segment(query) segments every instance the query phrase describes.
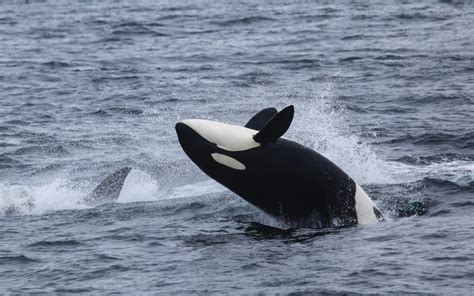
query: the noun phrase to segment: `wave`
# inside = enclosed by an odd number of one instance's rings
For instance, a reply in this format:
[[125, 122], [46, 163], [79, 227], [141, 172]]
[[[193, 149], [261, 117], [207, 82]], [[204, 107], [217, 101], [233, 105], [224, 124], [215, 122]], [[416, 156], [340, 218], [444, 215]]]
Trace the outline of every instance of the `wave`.
[[41, 261], [34, 259], [33, 259], [24, 255], [14, 255], [12, 256], [0, 256], [0, 264], [15, 264], [13, 265], [21, 264], [36, 263]]
[[[395, 102], [403, 106], [407, 104], [415, 106], [424, 106], [422, 107], [432, 106], [436, 104], [446, 104], [452, 106], [456, 106], [458, 103], [461, 107], [464, 104], [472, 104], [472, 98], [469, 94], [465, 93], [457, 93], [454, 95], [443, 94], [436, 93], [438, 94], [423, 94], [415, 96], [412, 95], [408, 96], [400, 96]], [[467, 60], [468, 63], [473, 61]], [[450, 58], [455, 58], [454, 56]]]
[[[112, 35], [123, 35], [127, 36], [144, 35], [150, 35], [156, 37], [170, 36], [168, 34], [162, 33], [150, 28], [146, 25], [140, 23], [132, 22], [126, 22], [128, 23], [123, 23], [113, 26], [114, 30], [111, 31]], [[155, 27], [159, 26], [156, 22], [154, 26]]]
[[470, 160], [452, 160], [454, 161], [439, 162], [435, 162], [424, 165], [409, 165], [401, 163], [392, 162], [393, 167], [393, 171], [392, 175], [401, 183], [408, 183], [422, 180], [426, 178], [439, 179], [454, 183], [460, 186], [465, 186], [474, 181], [474, 162]]
[[170, 21], [178, 19], [195, 19], [199, 17], [195, 14], [182, 14], [178, 13], [176, 14], [170, 14], [162, 16], [157, 18], [158, 21]]
[[423, 156], [408, 156], [410, 155], [403, 156], [395, 160], [396, 161], [412, 165], [428, 165], [436, 163], [443, 163], [455, 161], [474, 161], [474, 155], [465, 155], [457, 153], [442, 153], [438, 154]]
[[257, 23], [262, 22], [274, 21], [274, 19], [266, 17], [258, 16], [247, 16], [249, 17], [245, 17], [233, 19], [217, 22], [215, 22], [217, 25], [225, 27], [230, 26], [244, 25], [248, 25]]
[[110, 81], [135, 80], [139, 79], [142, 77], [135, 75], [121, 75], [119, 76], [105, 76], [94, 78], [92, 80], [93, 83], [105, 83]]
[[70, 155], [70, 152], [62, 145], [36, 145], [34, 146], [28, 146], [19, 148], [13, 152], [13, 155], [21, 155], [42, 154], [54, 156], [65, 156]]
[[474, 132], [470, 132], [457, 134], [440, 132], [429, 132], [431, 133], [413, 134], [409, 134], [380, 143], [386, 144], [390, 144], [407, 143], [418, 145], [448, 145], [460, 149], [467, 149], [471, 150], [474, 149]]
[[6, 155], [2, 154], [0, 154], [0, 169], [3, 169], [15, 167], [21, 165], [22, 163], [21, 161], [14, 159]]
[[305, 69], [311, 69], [313, 68], [317, 69], [321, 66], [321, 62], [319, 59], [313, 58], [296, 57], [292, 59], [278, 59], [280, 58], [273, 59], [269, 59], [266, 57], [267, 59], [263, 58], [262, 60], [256, 61], [246, 61], [245, 64], [256, 65], [280, 65], [282, 69], [294, 70]]
[[100, 109], [91, 113], [92, 115], [101, 116], [109, 116], [114, 113], [119, 114], [137, 115], [141, 115], [145, 112], [141, 109], [137, 108], [116, 107], [111, 107], [113, 108], [101, 109]]
[[149, 26], [152, 27], [160, 27], [165, 26], [164, 24], [155, 22], [149, 23], [143, 23], [132, 21], [126, 21], [128, 22], [123, 22], [116, 24], [111, 27], [115, 28], [128, 27], [133, 27], [140, 28]]
[[33, 243], [29, 244], [26, 246], [31, 248], [42, 247], [72, 247], [81, 245], [85, 244], [76, 240], [58, 240], [54, 241], [46, 240], [42, 240], [44, 241], [40, 241]]
[[360, 34], [356, 34], [354, 35], [350, 35], [342, 37], [341, 40], [355, 40], [366, 39], [372, 38], [376, 37], [372, 35]]
[[61, 61], [47, 61], [49, 62], [44, 62], [43, 65], [52, 68], [65, 68], [73, 66], [70, 63]]
[[431, 15], [424, 14], [422, 13], [416, 12], [414, 13], [402, 13], [394, 15], [394, 18], [404, 21], [421, 21], [426, 22], [424, 21], [441, 22], [449, 19], [449, 16]]
[[11, 25], [16, 25], [17, 23], [18, 22], [14, 19], [16, 18], [8, 17], [2, 17], [4, 16], [0, 17], [0, 24]]
[[474, 193], [474, 181], [465, 184], [461, 184], [451, 181], [443, 179], [435, 178], [424, 178], [422, 184], [426, 187], [433, 187], [433, 191], [438, 191], [438, 193], [441, 189], [443, 193], [448, 193], [467, 192]]

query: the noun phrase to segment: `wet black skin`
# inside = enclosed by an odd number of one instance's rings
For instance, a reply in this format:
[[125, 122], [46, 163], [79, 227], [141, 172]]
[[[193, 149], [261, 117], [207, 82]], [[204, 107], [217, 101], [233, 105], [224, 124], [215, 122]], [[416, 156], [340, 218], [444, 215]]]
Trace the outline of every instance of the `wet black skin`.
[[[176, 129], [180, 144], [185, 152], [198, 167], [208, 175], [247, 201], [273, 216], [299, 226], [309, 225], [323, 227], [338, 225], [348, 225], [357, 223], [354, 198], [356, 187], [355, 182], [345, 173], [328, 159], [316, 152], [302, 145], [289, 140], [280, 138], [273, 142], [266, 143], [258, 147], [243, 151], [228, 151], [220, 148], [215, 144], [209, 142], [188, 126], [182, 123], [176, 123]], [[211, 157], [211, 153], [219, 153], [232, 157], [245, 165], [246, 170], [238, 170], [230, 168], [217, 162]]]

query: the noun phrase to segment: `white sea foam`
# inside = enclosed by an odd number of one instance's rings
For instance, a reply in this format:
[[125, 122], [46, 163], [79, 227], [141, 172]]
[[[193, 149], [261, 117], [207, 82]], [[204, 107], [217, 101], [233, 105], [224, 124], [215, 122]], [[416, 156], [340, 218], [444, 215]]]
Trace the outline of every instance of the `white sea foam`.
[[141, 201], [153, 201], [167, 199], [183, 198], [197, 196], [212, 193], [216, 193], [226, 191], [227, 189], [213, 180], [209, 180], [181, 186], [172, 186], [165, 188], [160, 188], [155, 179], [141, 170], [132, 170], [132, 171], [127, 178], [124, 184], [120, 195], [117, 201], [123, 203]]
[[68, 209], [75, 209], [88, 208], [79, 201], [85, 196], [84, 193], [70, 188], [66, 184], [68, 183], [63, 179], [56, 179], [49, 183], [38, 185], [19, 185], [0, 183], [0, 215], [5, 214], [42, 214], [47, 212]]
[[333, 93], [333, 89], [337, 81], [337, 77], [327, 83], [324, 89], [317, 94], [311, 91], [297, 90], [299, 93], [297, 97], [304, 97], [297, 100], [290, 98], [290, 100], [295, 102], [296, 114], [294, 121], [293, 126], [290, 130], [290, 137], [294, 137], [298, 141], [314, 149], [328, 158], [339, 166], [360, 184], [387, 183], [392, 183], [396, 182], [389, 172], [391, 168], [389, 163], [379, 158], [367, 143], [363, 142], [354, 130], [350, 126], [351, 120], [345, 111], [335, 99]]
[[153, 201], [158, 199], [162, 194], [156, 180], [149, 175], [142, 171], [134, 169], [133, 168], [127, 177], [123, 185], [122, 190], [119, 197], [117, 201], [121, 203], [124, 203], [140, 201]]
[[396, 164], [396, 170], [392, 173], [401, 183], [412, 182], [425, 178], [433, 178], [445, 180], [455, 183], [461, 186], [465, 186], [474, 181], [474, 162], [466, 160], [454, 160], [452, 161], [440, 162], [423, 165], [419, 165], [415, 166], [406, 164], [394, 163], [394, 167]]
[[198, 196], [211, 193], [217, 193], [227, 191], [225, 187], [213, 180], [209, 180], [201, 182], [173, 188], [170, 192], [168, 198], [182, 198], [187, 197]]
[[[91, 208], [82, 202], [83, 198], [87, 196], [90, 192], [86, 190], [81, 190], [72, 188], [66, 179], [56, 179], [39, 185], [18, 185], [14, 184], [0, 183], [0, 215], [10, 214], [17, 215], [38, 215], [59, 210], [72, 209], [80, 209]], [[213, 180], [209, 180], [177, 187], [161, 188], [157, 185], [157, 180], [145, 172], [138, 170], [132, 170], [125, 181], [121, 192], [117, 202], [122, 203], [126, 203], [142, 201], [156, 201], [162, 199], [184, 198], [219, 192], [228, 190]]]

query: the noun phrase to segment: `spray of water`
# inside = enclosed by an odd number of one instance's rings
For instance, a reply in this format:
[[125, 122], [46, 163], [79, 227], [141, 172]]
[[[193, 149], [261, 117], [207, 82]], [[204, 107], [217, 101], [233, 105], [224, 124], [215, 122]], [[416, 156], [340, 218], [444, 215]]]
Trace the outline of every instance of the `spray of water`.
[[290, 102], [295, 105], [296, 114], [291, 128], [287, 136], [303, 144], [312, 148], [325, 156], [335, 163], [361, 184], [384, 183], [392, 183], [396, 181], [386, 172], [390, 170], [389, 164], [378, 157], [368, 144], [364, 143], [350, 125], [351, 121], [342, 105], [338, 103], [334, 95], [334, 89], [340, 79], [337, 73], [333, 78], [326, 82], [322, 90], [316, 90], [301, 88], [291, 90], [291, 95], [286, 95], [278, 104], [285, 107]]
[[[60, 210], [71, 209], [85, 209], [90, 207], [84, 204], [83, 199], [91, 192], [86, 190], [78, 189], [70, 185], [67, 179], [56, 179], [51, 182], [39, 185], [17, 185], [4, 183], [0, 183], [0, 215], [38, 215]], [[132, 170], [125, 181], [121, 192], [117, 202], [122, 203], [126, 203], [142, 201], [155, 201], [165, 199], [184, 198], [226, 191], [227, 189], [214, 181], [210, 180], [182, 186], [172, 187], [162, 187], [158, 186], [157, 180], [145, 172], [138, 170]], [[91, 190], [95, 187], [91, 186]]]

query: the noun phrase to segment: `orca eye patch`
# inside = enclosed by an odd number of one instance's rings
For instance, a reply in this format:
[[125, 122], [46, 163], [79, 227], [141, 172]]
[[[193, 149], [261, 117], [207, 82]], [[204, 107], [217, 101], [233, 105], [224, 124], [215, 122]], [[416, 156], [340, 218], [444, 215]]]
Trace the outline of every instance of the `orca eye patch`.
[[232, 151], [242, 151], [247, 150], [261, 146], [261, 144], [254, 141], [253, 137], [258, 131], [239, 126], [199, 119], [188, 119], [180, 122], [189, 127], [207, 141], [216, 145], [223, 150]]
[[244, 164], [233, 158], [219, 153], [212, 153], [211, 156], [215, 161], [230, 168], [238, 170], [245, 170], [246, 168]]

